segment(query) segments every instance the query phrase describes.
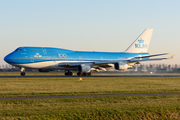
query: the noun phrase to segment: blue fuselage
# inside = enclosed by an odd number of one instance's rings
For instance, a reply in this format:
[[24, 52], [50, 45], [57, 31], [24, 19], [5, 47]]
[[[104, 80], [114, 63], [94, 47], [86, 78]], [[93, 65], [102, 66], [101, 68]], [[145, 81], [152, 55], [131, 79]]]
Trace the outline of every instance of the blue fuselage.
[[50, 61], [59, 62], [59, 63], [62, 61], [72, 61], [70, 62], [77, 61], [105, 61], [122, 60], [126, 60], [131, 59], [138, 56], [145, 56], [150, 54], [148, 53], [136, 53], [118, 52], [98, 52], [80, 51], [75, 51], [64, 49], [59, 48], [43, 47], [19, 47], [14, 51], [6, 56], [4, 59], [6, 62], [17, 66], [19, 65], [21, 68], [21, 65], [25, 64], [29, 64], [46, 62]]

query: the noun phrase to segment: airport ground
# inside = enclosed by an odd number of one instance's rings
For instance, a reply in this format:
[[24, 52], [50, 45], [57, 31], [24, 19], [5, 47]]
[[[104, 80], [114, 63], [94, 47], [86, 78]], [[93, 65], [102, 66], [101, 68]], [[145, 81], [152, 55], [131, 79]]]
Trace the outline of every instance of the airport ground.
[[[154, 73], [152, 72], [130, 72], [126, 71], [124, 72], [110, 71], [112, 72], [106, 71], [108, 72], [92, 72], [92, 76], [108, 76], [112, 75], [112, 77], [115, 76], [127, 76], [131, 75], [131, 76], [135, 75], [133, 76], [144, 75], [149, 75], [153, 76], [154, 75], [158, 75], [162, 76], [165, 75], [169, 75], [173, 77], [175, 76], [175, 77], [180, 75], [180, 72], [163, 72], [165, 73], [159, 72]], [[64, 72], [38, 72], [27, 71], [26, 74], [26, 76], [35, 76], [39, 77], [40, 76], [50, 76], [55, 77], [64, 76]], [[18, 71], [13, 72], [5, 71], [4, 72], [0, 72], [0, 77], [3, 76], [15, 76], [20, 77], [21, 75], [20, 76], [20, 71], [16, 72]], [[75, 72], [74, 71], [73, 76], [77, 76], [77, 73]]]
[[[180, 119], [180, 95], [153, 95], [151, 96], [142, 95], [138, 96], [120, 96], [98, 97], [80, 97], [64, 98], [42, 99], [34, 99], [4, 100], [0, 100], [0, 119], [108, 119], [152, 119]], [[180, 77], [83, 77], [81, 81], [78, 77], [54, 77], [52, 78], [48, 77], [34, 78], [18, 77], [16, 78], [0, 78], [0, 97], [16, 97], [25, 96], [57, 96], [61, 95], [63, 96], [74, 95], [72, 96], [81, 95], [92, 95], [123, 94], [154, 93], [180, 93]], [[19, 74], [17, 73], [6, 73], [6, 75], [13, 74]], [[3, 73], [0, 74], [3, 76]]]

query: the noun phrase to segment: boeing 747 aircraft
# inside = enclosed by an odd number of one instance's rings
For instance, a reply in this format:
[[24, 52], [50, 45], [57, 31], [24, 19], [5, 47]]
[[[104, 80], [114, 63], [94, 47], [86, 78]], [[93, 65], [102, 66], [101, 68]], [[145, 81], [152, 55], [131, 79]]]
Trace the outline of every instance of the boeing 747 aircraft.
[[163, 55], [167, 54], [168, 53], [161, 54], [151, 55], [147, 52], [153, 31], [153, 29], [147, 29], [143, 31], [143, 33], [123, 52], [100, 52], [80, 51], [76, 51], [65, 49], [58, 48], [44, 47], [20, 47], [11, 53], [7, 55], [4, 59], [6, 62], [14, 66], [20, 67], [21, 69], [21, 75], [25, 77], [25, 68], [39, 69], [39, 72], [47, 72], [55, 70], [64, 70], [66, 76], [73, 76], [72, 71], [77, 71], [77, 75], [80, 76], [89, 76], [91, 75], [91, 71], [101, 71], [99, 70], [106, 71], [107, 69], [126, 70], [134, 67], [134, 65], [139, 63], [142, 61], [150, 61], [168, 59], [172, 58], [176, 55], [171, 56], [173, 57], [165, 58], [158, 58], [150, 59], [151, 57]]

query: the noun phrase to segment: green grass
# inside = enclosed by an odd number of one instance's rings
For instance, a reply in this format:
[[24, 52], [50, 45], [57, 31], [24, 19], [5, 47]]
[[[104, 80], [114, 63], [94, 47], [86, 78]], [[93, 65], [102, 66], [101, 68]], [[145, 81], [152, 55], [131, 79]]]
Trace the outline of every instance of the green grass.
[[[38, 119], [42, 120], [47, 119], [51, 120], [58, 119], [75, 119], [79, 120], [90, 119], [94, 120], [95, 119], [107, 120], [130, 119], [138, 120], [151, 119], [180, 119], [180, 95], [171, 95], [167, 96], [161, 95], [163, 96], [140, 96], [118, 97], [90, 97], [72, 98], [50, 99], [38, 99], [16, 100], [0, 100], [0, 120], [6, 119], [10, 120], [15, 119]], [[79, 81], [79, 77], [73, 78], [64, 78], [58, 77], [56, 78], [0, 78], [0, 97], [25, 96], [35, 96], [58, 95], [74, 95], [97, 94], [113, 94], [136, 93], [163, 93], [180, 92], [180, 78], [176, 77], [136, 77], [135, 78], [131, 77], [83, 77], [83, 81]]]
[[9, 100], [5, 101], [5, 100], [0, 101], [0, 119], [83, 119], [81, 120], [88, 119], [99, 119], [106, 120], [113, 119], [111, 120], [124, 119], [133, 119], [137, 120], [144, 119], [180, 119], [180, 95], [174, 95], [170, 96], [146, 96], [124, 97], [93, 97], [75, 98], [53, 99], [46, 99], [24, 100]]
[[143, 77], [134, 77], [136, 78], [130, 77], [83, 77], [83, 81], [79, 81], [79, 80], [78, 76], [77, 78], [0, 78], [0, 97], [19, 96], [37, 96], [58, 95], [70, 95], [101, 94], [113, 94], [134, 93], [163, 93], [180, 92], [180, 78], [176, 77]]

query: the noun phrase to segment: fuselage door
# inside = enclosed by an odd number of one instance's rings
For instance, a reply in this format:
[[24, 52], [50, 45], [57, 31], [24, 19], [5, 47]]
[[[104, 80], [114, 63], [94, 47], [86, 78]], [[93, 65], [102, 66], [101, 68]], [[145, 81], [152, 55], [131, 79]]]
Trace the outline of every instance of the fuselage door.
[[103, 57], [100, 57], [101, 62], [103, 59]]
[[45, 48], [42, 48], [44, 54], [47, 54], [47, 52]]
[[56, 62], [56, 56], [54, 54], [53, 59], [53, 61]]
[[35, 56], [31, 55], [30, 60], [33, 64], [34, 61], [34, 57]]
[[79, 56], [79, 61], [82, 61], [82, 56]]

